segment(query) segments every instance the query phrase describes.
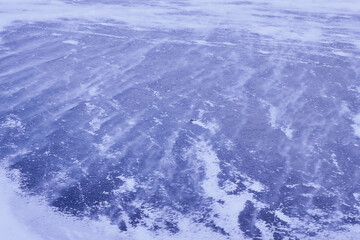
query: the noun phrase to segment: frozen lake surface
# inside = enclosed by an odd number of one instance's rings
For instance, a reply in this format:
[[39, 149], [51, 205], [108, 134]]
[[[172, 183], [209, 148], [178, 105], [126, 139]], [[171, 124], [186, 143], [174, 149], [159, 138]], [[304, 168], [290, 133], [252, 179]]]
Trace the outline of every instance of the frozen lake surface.
[[147, 1], [143, 0], [66, 0], [18, 0], [10, 1], [0, 0], [0, 240], [49, 240], [181, 239], [280, 240], [327, 239], [356, 240], [360, 232], [360, 1], [313, 0], [296, 1], [172, 0]]

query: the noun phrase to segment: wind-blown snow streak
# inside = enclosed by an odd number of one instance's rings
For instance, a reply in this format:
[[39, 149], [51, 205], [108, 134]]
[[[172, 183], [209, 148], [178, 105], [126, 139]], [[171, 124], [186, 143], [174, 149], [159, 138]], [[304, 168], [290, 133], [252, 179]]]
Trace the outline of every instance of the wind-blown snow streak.
[[353, 239], [359, 234], [360, 210], [360, 119], [360, 61], [359, 20], [360, 4], [355, 1], [315, 0], [235, 1], [231, 0], [153, 1], [80, 0], [76, 1], [42, 0], [0, 0], [0, 160], [0, 238], [7, 240], [25, 238], [31, 240], [51, 239], [62, 240], [77, 239], [259, 239]]
[[[268, 35], [277, 39], [301, 40], [307, 42], [315, 42], [330, 41], [329, 37], [334, 38], [345, 38], [351, 36], [331, 31], [331, 29], [340, 28], [352, 33], [358, 33], [358, 29], [350, 23], [349, 16], [356, 15], [360, 10], [359, 4], [355, 1], [348, 0], [339, 2], [334, 0], [326, 1], [322, 0], [312, 1], [287, 1], [283, 0], [261, 1], [257, 0], [248, 2], [227, 0], [223, 1], [209, 1], [205, 0], [185, 1], [146, 1], [117, 3], [116, 1], [108, 1], [109, 4], [98, 3], [94, 1], [63, 1], [53, 0], [49, 1], [41, 0], [16, 0], [14, 1], [0, 1], [1, 17], [0, 29], [5, 27], [16, 21], [26, 22], [51, 21], [70, 19], [86, 20], [97, 23], [105, 23], [109, 21], [124, 22], [132, 27], [139, 28], [143, 27], [177, 29], [194, 29], [206, 31], [219, 27], [239, 29], [246, 29], [251, 32]], [[350, 42], [360, 47], [358, 39], [347, 38]], [[296, 14], [306, 14], [310, 16], [299, 20]], [[317, 18], [316, 14], [324, 15], [325, 19]], [[323, 20], [330, 20], [331, 28], [327, 29], [329, 22]], [[336, 21], [331, 20], [336, 17]]]

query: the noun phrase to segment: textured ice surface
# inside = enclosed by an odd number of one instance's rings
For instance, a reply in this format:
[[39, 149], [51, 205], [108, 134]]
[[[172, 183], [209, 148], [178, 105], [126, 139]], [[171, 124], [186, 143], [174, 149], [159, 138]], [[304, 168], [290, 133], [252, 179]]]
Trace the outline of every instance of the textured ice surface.
[[253, 0], [249, 1], [217, 0], [144, 1], [86, 0], [72, 1], [18, 0], [10, 1], [0, 0], [0, 240], [134, 239], [356, 239], [360, 234], [360, 28], [360, 4], [355, 1], [313, 1]]

